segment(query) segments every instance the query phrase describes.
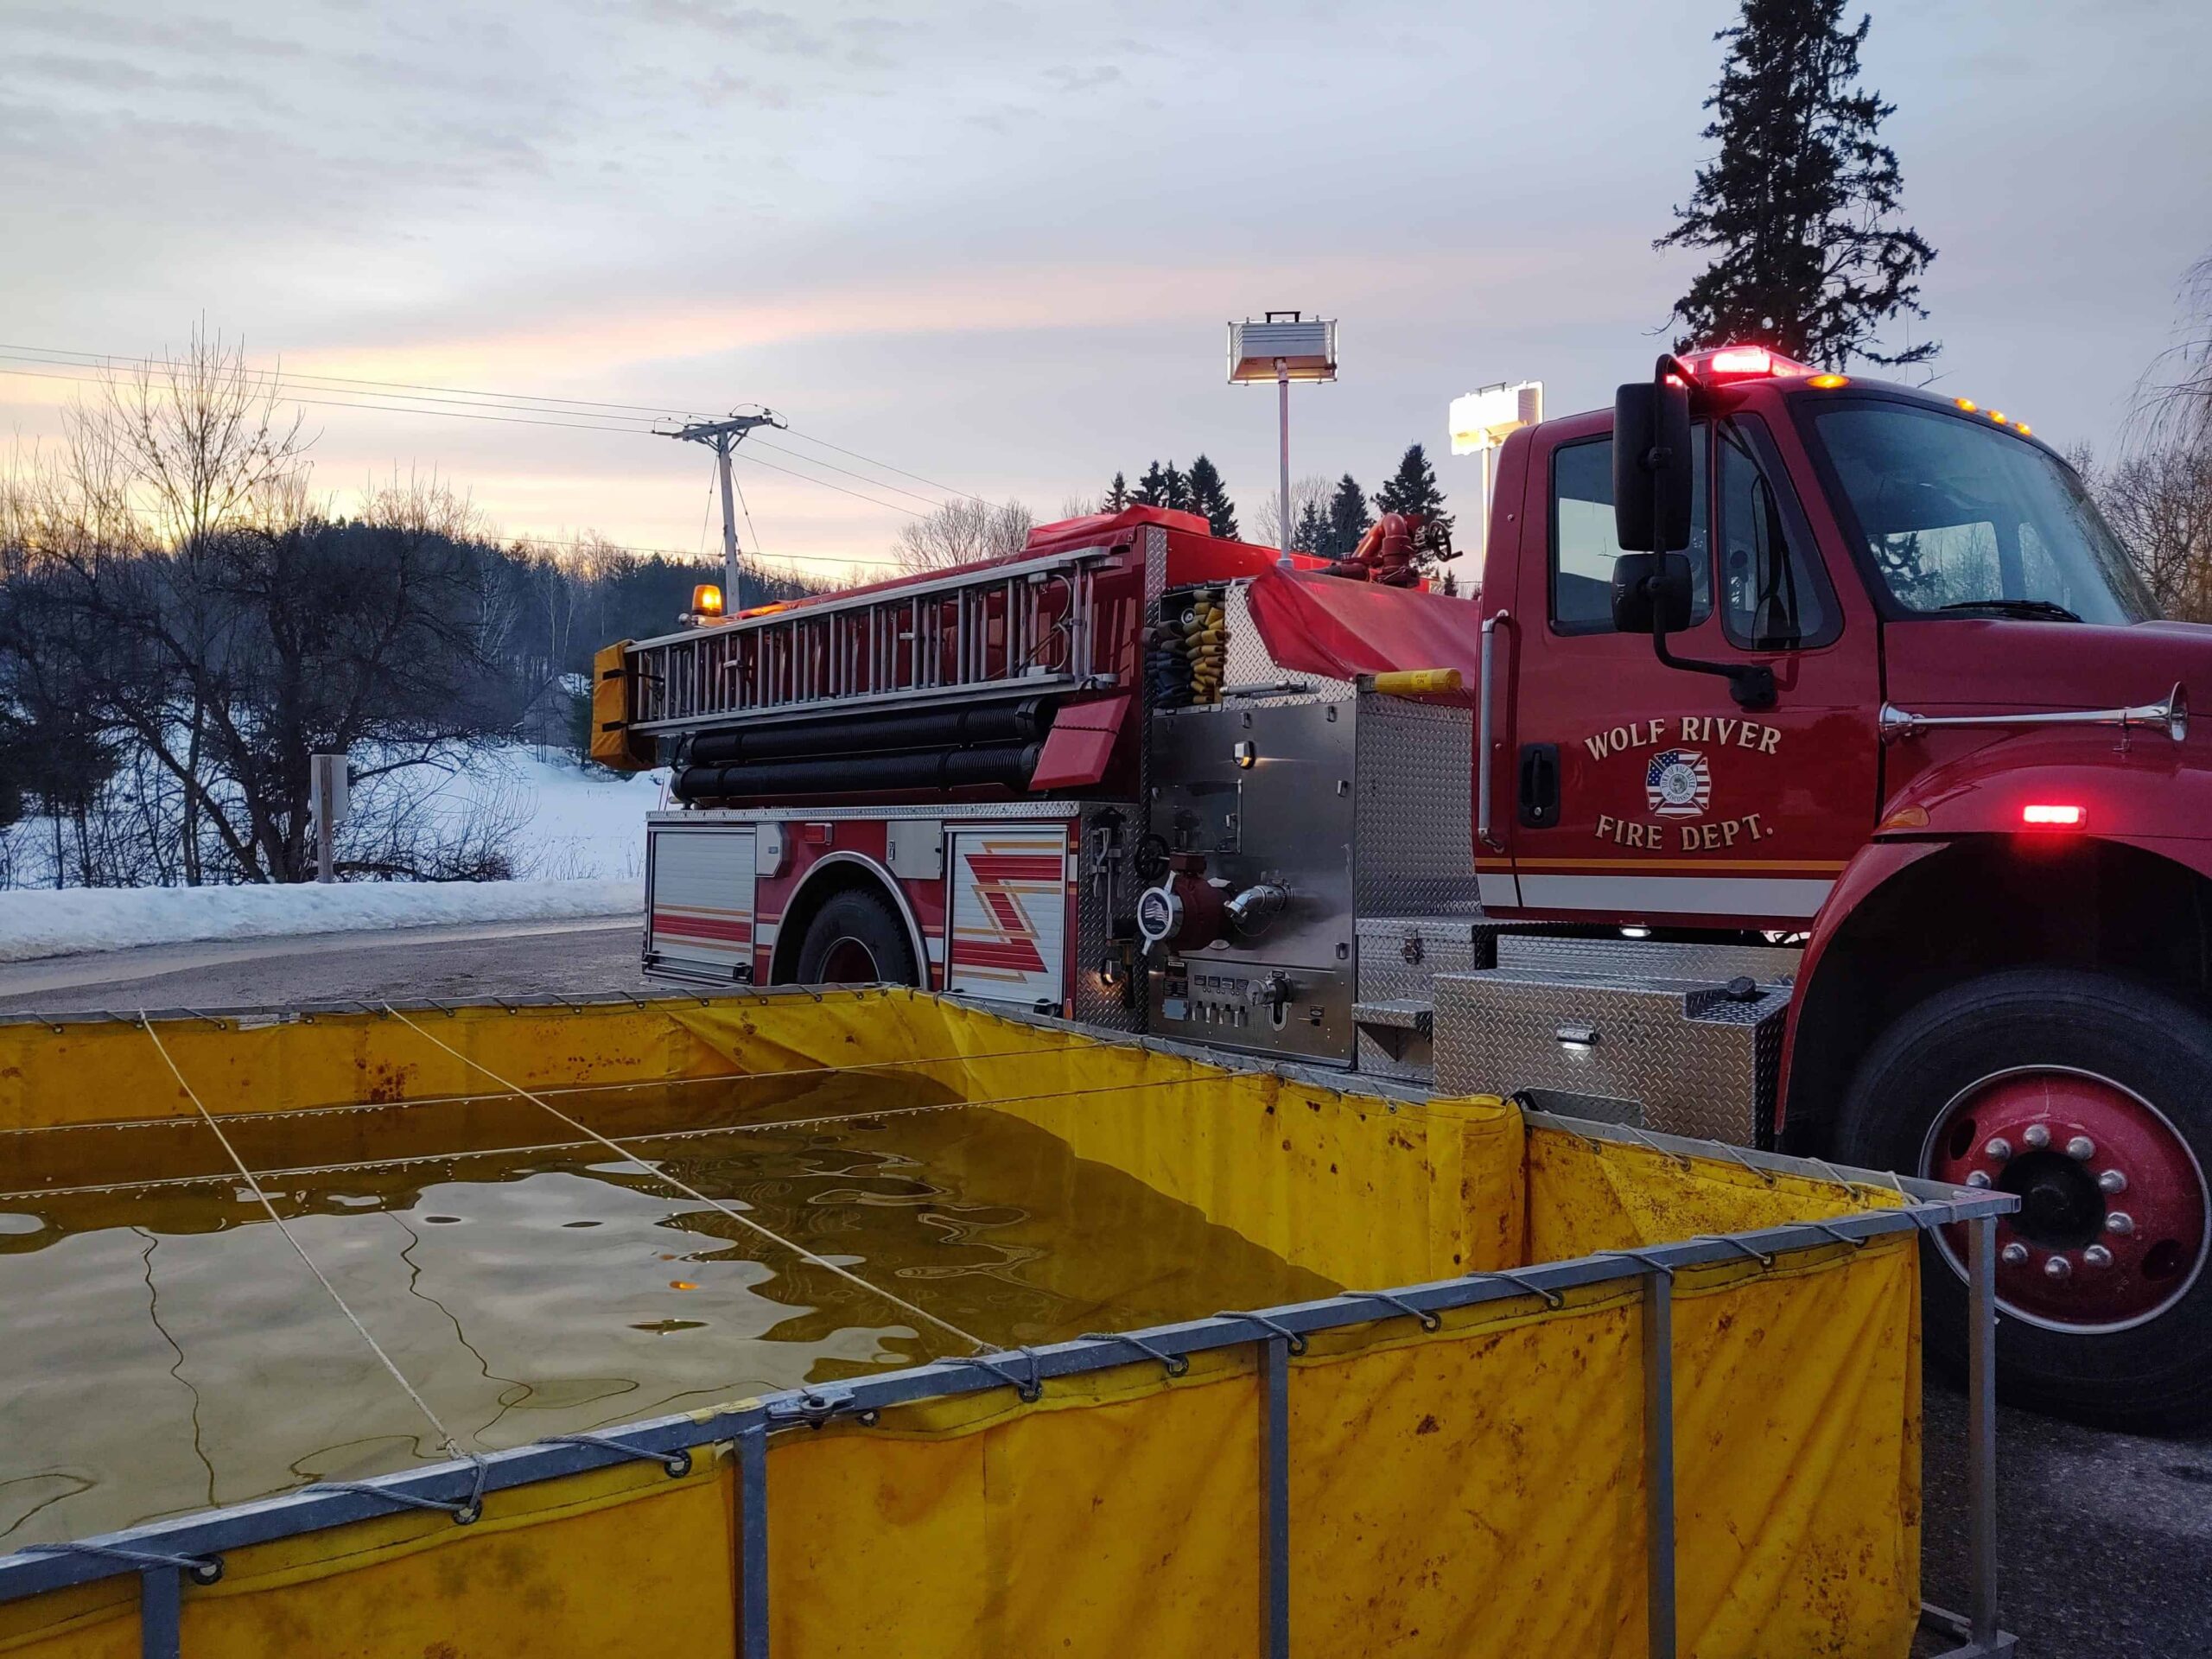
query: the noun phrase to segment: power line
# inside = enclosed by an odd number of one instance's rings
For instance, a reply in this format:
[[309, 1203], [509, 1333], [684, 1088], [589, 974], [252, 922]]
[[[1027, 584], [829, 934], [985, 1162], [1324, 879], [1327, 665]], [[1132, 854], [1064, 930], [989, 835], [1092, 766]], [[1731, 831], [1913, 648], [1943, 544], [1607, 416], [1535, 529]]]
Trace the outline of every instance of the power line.
[[[297, 403], [321, 410], [366, 410], [372, 414], [420, 414], [453, 420], [492, 420], [507, 427], [551, 427], [558, 431], [612, 431], [629, 438], [651, 435], [651, 427], [618, 427], [579, 420], [542, 420], [524, 416], [500, 416], [485, 413], [480, 406], [464, 410], [423, 410], [404, 403], [352, 403], [334, 398], [302, 398], [285, 393], [285, 403]], [[903, 502], [891, 502], [821, 478], [752, 455], [741, 454], [739, 458], [822, 489], [830, 489], [883, 509], [919, 518], [921, 514]], [[0, 366], [0, 374], [14, 374], [35, 380], [62, 380], [72, 385], [107, 385], [95, 376], [55, 374], [40, 370], [12, 370]], [[855, 474], [824, 460], [810, 460], [805, 455], [791, 455], [791, 460], [804, 460], [810, 467], [830, 467], [850, 478]], [[882, 485], [882, 489], [898, 489], [898, 485]], [[916, 495], [916, 500], [929, 500], [926, 495]]]
[[925, 516], [916, 509], [875, 497], [764, 461], [758, 456], [740, 451], [734, 458], [814, 484], [820, 487], [833, 490], [890, 510], [904, 512], [917, 518]]
[[[362, 400], [325, 399], [284, 394], [284, 401], [303, 405], [459, 418], [576, 430], [613, 432], [626, 435], [644, 435], [648, 429], [642, 426], [625, 426], [600, 423], [527, 418], [481, 412], [485, 405], [464, 409], [427, 408], [406, 404], [365, 401], [367, 394], [361, 394]], [[21, 368], [0, 367], [0, 374], [90, 385], [102, 385], [107, 383], [96, 376], [71, 375]]]
[[[240, 365], [242, 373], [252, 378], [451, 393], [458, 396], [496, 399], [510, 403], [534, 403], [569, 405], [576, 408], [631, 411], [643, 418], [664, 419], [694, 413], [667, 405], [647, 405], [562, 397], [550, 395], [502, 392], [415, 383], [391, 382], [351, 377], [326, 376], [279, 369], [260, 369]], [[99, 366], [118, 363], [149, 368], [168, 366], [167, 359], [121, 354], [107, 354], [0, 343], [0, 356], [19, 357], [39, 361], [57, 361], [66, 359], [85, 359], [77, 366]]]
[[[575, 421], [553, 420], [485, 413], [480, 409], [423, 408], [404, 404], [314, 398], [285, 394], [285, 401], [303, 405], [454, 418], [574, 430], [613, 432], [625, 435], [650, 435], [650, 429]], [[922, 516], [916, 509], [855, 490], [792, 468], [741, 454], [741, 458], [801, 480], [911, 516]], [[0, 374], [84, 385], [104, 385], [99, 378], [0, 366]], [[809, 464], [828, 467], [832, 464], [809, 461]]]
[[[251, 379], [276, 386], [292, 382], [334, 388], [355, 386], [406, 394], [402, 408], [423, 402], [445, 403], [448, 398], [416, 397], [416, 393], [450, 393], [455, 398], [479, 400], [468, 408], [504, 409], [518, 413], [575, 414], [582, 419], [589, 410], [627, 411], [617, 419], [639, 421], [695, 418], [694, 411], [678, 411], [671, 405], [649, 405], [445, 386], [423, 383], [390, 382], [356, 377], [322, 376], [240, 365], [240, 373]], [[0, 358], [55, 364], [66, 367], [96, 368], [119, 364], [147, 368], [167, 367], [168, 359], [116, 353], [99, 353], [0, 343]], [[874, 468], [920, 482], [944, 493], [990, 505], [986, 499], [803, 431], [791, 430], [791, 436], [860, 461]], [[926, 501], [925, 497], [774, 446], [792, 458], [835, 470]], [[390, 404], [337, 403], [322, 406], [387, 408]], [[631, 427], [581, 428], [577, 429], [631, 430]], [[367, 398], [373, 391], [344, 395]], [[477, 418], [497, 419], [497, 416], [483, 415]]]
[[790, 435], [863, 461], [873, 466], [911, 478], [955, 496], [993, 505], [988, 499], [893, 466], [794, 429], [786, 429]]
[[757, 560], [766, 556], [760, 550], [760, 542], [749, 512], [749, 505], [746, 501], [741, 487], [733, 478], [733, 484], [740, 509], [745, 519], [750, 543], [755, 550], [754, 556]]

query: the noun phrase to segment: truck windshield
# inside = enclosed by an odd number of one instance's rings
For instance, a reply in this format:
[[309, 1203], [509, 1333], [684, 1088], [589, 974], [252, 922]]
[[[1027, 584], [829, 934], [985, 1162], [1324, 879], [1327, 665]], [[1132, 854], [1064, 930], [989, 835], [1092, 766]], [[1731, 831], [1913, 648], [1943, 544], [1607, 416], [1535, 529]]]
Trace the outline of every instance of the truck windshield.
[[2125, 624], [2156, 616], [2156, 608], [2118, 540], [2105, 524], [2072, 472], [2040, 448], [1978, 421], [1907, 405], [1869, 401], [1823, 407], [1813, 420], [1881, 578], [1897, 601], [1913, 612]]

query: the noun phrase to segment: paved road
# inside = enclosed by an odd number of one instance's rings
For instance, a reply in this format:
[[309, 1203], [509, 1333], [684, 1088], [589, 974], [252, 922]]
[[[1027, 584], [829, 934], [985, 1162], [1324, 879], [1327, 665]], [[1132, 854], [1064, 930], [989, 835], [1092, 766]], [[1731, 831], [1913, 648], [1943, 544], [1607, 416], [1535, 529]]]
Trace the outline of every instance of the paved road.
[[[2168, 1439], [2107, 1433], [2009, 1411], [2000, 1413], [2000, 1552], [2005, 1621], [2022, 1639], [2023, 1659], [2190, 1659], [2212, 1653], [2212, 1432]], [[600, 992], [652, 988], [637, 973], [635, 923], [428, 929], [122, 952], [0, 967], [0, 1013], [145, 1007], [275, 1006], [308, 1001]], [[1926, 1595], [1941, 1605], [1964, 1608], [1965, 1404], [1955, 1389], [1930, 1376], [1926, 1438]]]
[[0, 966], [0, 1014], [284, 1006], [310, 1001], [422, 998], [451, 1001], [502, 995], [551, 994], [575, 995], [653, 988], [638, 970], [639, 924], [633, 919], [478, 925], [136, 949]]

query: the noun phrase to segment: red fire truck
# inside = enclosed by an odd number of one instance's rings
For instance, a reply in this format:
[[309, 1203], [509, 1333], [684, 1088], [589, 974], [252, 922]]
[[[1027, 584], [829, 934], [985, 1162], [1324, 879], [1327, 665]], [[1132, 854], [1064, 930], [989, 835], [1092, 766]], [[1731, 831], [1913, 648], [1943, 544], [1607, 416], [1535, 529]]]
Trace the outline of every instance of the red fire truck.
[[[1143, 508], [1043, 526], [1018, 556], [695, 625], [601, 654], [596, 752], [613, 766], [671, 765], [672, 804], [648, 821], [646, 970], [691, 981], [902, 982], [1249, 1054], [1523, 1096], [1532, 1106], [2015, 1192], [1998, 1268], [2002, 1376], [2014, 1399], [2132, 1422], [2184, 1420], [2212, 1408], [2212, 759], [2187, 726], [2184, 684], [2212, 674], [2212, 632], [2162, 620], [2068, 466], [2022, 423], [1967, 400], [1808, 370], [1754, 347], [1670, 358], [1605, 410], [1541, 423], [1506, 441], [1473, 599], [1359, 578], [1397, 567], [1298, 568], [1179, 513]], [[1963, 1278], [1949, 1240], [1933, 1237], [1925, 1285], [1935, 1345], [1962, 1329]]]

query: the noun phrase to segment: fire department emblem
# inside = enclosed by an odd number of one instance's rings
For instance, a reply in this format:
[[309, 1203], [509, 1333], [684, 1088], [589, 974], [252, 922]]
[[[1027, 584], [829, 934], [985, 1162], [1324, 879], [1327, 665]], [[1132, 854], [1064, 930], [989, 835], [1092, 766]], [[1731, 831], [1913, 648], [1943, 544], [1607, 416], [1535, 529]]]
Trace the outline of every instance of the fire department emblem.
[[1712, 788], [1708, 763], [1700, 752], [1669, 748], [1653, 754], [1648, 764], [1645, 779], [1646, 799], [1651, 810], [1662, 817], [1680, 818], [1702, 817], [1709, 805]]

